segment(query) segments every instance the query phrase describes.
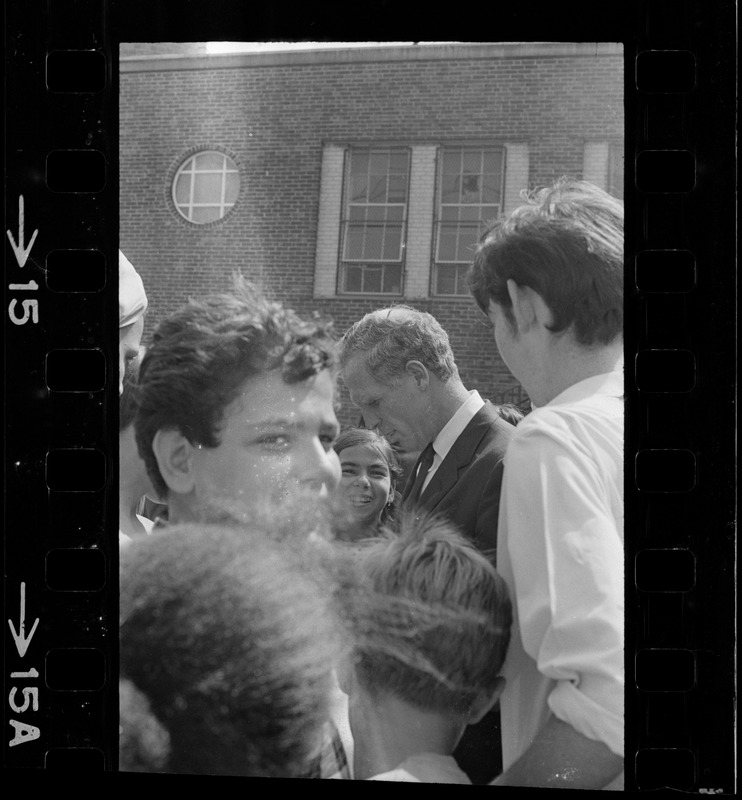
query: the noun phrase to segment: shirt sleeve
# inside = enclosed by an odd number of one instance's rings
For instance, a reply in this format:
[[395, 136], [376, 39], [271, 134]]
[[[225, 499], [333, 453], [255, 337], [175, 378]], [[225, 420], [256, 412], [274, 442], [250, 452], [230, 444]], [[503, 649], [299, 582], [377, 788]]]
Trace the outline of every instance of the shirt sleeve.
[[624, 656], [623, 538], [613, 508], [606, 474], [591, 454], [568, 430], [551, 429], [549, 425], [535, 424], [520, 432], [510, 445], [505, 471], [507, 499], [508, 553], [511, 561], [522, 643], [526, 652], [535, 661], [540, 672], [557, 683], [547, 699], [552, 713], [588, 738], [604, 742], [612, 752], [623, 756]]

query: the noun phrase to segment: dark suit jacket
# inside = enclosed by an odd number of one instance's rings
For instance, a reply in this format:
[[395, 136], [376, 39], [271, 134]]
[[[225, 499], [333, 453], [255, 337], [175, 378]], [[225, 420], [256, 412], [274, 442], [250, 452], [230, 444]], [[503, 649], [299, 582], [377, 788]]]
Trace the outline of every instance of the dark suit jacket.
[[[421, 495], [416, 507], [445, 516], [457, 525], [460, 531], [495, 563], [500, 492], [503, 470], [503, 460], [508, 443], [515, 430], [514, 426], [501, 418], [493, 405], [486, 401], [484, 407], [476, 414], [458, 438]], [[468, 726], [453, 755], [474, 784], [487, 784], [502, 771], [499, 710], [496, 706], [478, 724]], [[412, 487], [417, 469], [413, 468], [403, 495], [403, 505]]]
[[[460, 531], [481, 550], [493, 558], [496, 550], [499, 503], [505, 451], [515, 428], [500, 417], [494, 406], [487, 401], [484, 407], [472, 418], [432, 477], [419, 499], [417, 508], [445, 516], [457, 525]], [[416, 467], [408, 480], [402, 499], [404, 504], [414, 482]]]

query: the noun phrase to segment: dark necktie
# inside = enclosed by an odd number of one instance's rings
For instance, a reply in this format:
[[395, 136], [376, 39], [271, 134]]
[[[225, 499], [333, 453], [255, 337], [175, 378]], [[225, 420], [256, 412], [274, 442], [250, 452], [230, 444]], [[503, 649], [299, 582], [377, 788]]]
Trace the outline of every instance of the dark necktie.
[[422, 452], [418, 462], [418, 470], [414, 482], [410, 491], [405, 499], [405, 503], [412, 508], [418, 501], [427, 475], [434, 459], [435, 451], [431, 442]]

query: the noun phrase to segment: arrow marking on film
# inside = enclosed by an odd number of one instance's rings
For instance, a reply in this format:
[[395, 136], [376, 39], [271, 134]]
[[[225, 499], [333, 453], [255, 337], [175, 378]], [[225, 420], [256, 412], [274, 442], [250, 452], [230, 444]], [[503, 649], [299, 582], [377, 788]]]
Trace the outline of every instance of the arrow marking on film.
[[25, 582], [21, 582], [20, 587], [20, 620], [19, 627], [20, 633], [16, 630], [12, 620], [8, 621], [15, 644], [20, 657], [24, 657], [39, 622], [38, 617], [35, 621], [28, 636], [25, 635]]
[[24, 238], [24, 200], [23, 195], [19, 195], [19, 204], [18, 227], [19, 229], [18, 242], [16, 242], [10, 229], [6, 231], [19, 266], [20, 267], [24, 266], [38, 234], [38, 229], [35, 230], [27, 248], [24, 248], [25, 243]]

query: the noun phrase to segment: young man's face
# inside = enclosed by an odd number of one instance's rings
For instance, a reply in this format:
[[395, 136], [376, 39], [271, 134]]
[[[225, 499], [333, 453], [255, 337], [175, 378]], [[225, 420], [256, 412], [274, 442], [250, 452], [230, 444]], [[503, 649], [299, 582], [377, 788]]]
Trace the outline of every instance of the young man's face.
[[425, 400], [414, 378], [405, 372], [392, 384], [379, 383], [366, 368], [364, 355], [357, 355], [350, 360], [343, 371], [343, 379], [349, 390], [351, 401], [361, 410], [366, 428], [375, 428], [386, 437], [399, 453], [421, 451], [432, 439], [427, 423], [429, 416], [425, 412]]
[[302, 489], [318, 496], [333, 492], [340, 480], [339, 460], [332, 447], [339, 430], [333, 406], [334, 387], [330, 371], [324, 370], [304, 382], [287, 385], [278, 370], [250, 378], [243, 384], [239, 396], [226, 408], [218, 436], [220, 443], [216, 448], [199, 447], [193, 454], [194, 501], [219, 504], [220, 497], [247, 507], [270, 499], [281, 499]]

